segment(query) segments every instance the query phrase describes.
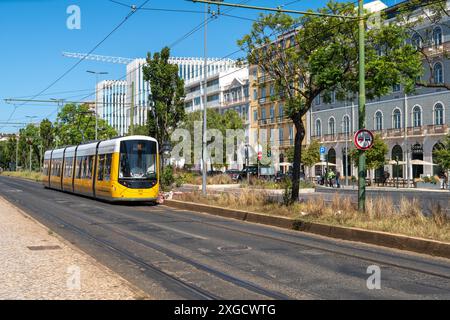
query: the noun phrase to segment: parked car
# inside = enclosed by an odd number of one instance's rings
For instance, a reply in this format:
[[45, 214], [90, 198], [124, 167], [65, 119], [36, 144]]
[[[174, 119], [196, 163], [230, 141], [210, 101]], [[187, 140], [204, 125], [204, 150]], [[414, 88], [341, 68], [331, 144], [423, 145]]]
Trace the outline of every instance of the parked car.
[[231, 169], [233, 170], [228, 170], [224, 173], [227, 175], [234, 181], [240, 181], [241, 177], [241, 175], [242, 171], [235, 169]]

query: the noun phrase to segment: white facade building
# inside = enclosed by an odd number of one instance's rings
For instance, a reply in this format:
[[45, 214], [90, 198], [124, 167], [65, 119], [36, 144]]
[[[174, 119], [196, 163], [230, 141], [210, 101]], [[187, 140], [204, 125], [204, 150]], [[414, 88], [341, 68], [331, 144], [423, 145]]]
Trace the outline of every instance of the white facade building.
[[[246, 139], [245, 143], [251, 143], [247, 140], [250, 136], [250, 106], [249, 83], [249, 73], [248, 68], [240, 68], [234, 67], [225, 71], [210, 74], [207, 79], [207, 95], [206, 108], [215, 109], [222, 114], [228, 110], [233, 110], [239, 113], [244, 122], [245, 135]], [[198, 78], [189, 82], [186, 86], [185, 108], [186, 112], [202, 111], [205, 103], [204, 94], [204, 79]], [[233, 159], [228, 159], [229, 169], [242, 169], [243, 165], [243, 159], [238, 160], [235, 156]]]
[[103, 119], [116, 130], [118, 134], [122, 136], [127, 132], [128, 128], [126, 117], [127, 111], [129, 114], [129, 105], [127, 105], [127, 81], [113, 81], [109, 80], [107, 81], [103, 81], [97, 84], [97, 112], [99, 117]]
[[[134, 124], [140, 125], [144, 125], [147, 121], [148, 112], [150, 107], [149, 98], [149, 94], [151, 93], [150, 84], [144, 80], [143, 67], [146, 63], [146, 59], [136, 59], [127, 65], [127, 83], [129, 95], [127, 97], [127, 105], [131, 106], [132, 102], [132, 98], [134, 98], [135, 111], [134, 118]], [[204, 58], [172, 57], [169, 62], [178, 66], [179, 70], [179, 75], [185, 82], [186, 86], [194, 82], [199, 81], [203, 78], [204, 64]], [[208, 75], [212, 76], [228, 70], [235, 66], [235, 61], [230, 59], [207, 58], [208, 71]], [[131, 123], [129, 111], [126, 116], [127, 120], [127, 129]]]

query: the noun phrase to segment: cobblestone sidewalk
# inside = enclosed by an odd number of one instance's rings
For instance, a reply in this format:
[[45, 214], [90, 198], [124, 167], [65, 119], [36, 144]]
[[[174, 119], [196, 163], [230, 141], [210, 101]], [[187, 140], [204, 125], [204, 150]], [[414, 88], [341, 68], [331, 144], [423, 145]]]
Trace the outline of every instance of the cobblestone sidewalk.
[[97, 262], [91, 257], [74, 248], [58, 237], [52, 234], [49, 230], [26, 215], [4, 199], [0, 197], [0, 299], [71, 299], [93, 300], [130, 299], [137, 299], [146, 298], [144, 294], [131, 286], [128, 282]]

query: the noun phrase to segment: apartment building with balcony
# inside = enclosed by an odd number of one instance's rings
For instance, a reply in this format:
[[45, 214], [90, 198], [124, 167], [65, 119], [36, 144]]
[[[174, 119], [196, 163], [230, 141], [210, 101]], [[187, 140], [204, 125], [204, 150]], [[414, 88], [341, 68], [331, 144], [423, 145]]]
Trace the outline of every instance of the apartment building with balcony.
[[[274, 87], [273, 80], [256, 65], [252, 65], [249, 69], [250, 89], [250, 95], [251, 99], [250, 106], [250, 142], [254, 149], [263, 150], [266, 157], [266, 150], [270, 150], [268, 160], [274, 168], [276, 172], [280, 171], [285, 172], [289, 170], [290, 165], [287, 158], [287, 152], [290, 148], [294, 148], [294, 139], [296, 132], [295, 126], [287, 114], [284, 100], [276, 95]], [[303, 119], [304, 124], [307, 131], [310, 126], [310, 113], [309, 111]], [[310, 136], [306, 135], [302, 145], [306, 146], [309, 142]]]
[[[400, 85], [396, 85], [392, 89], [390, 94], [368, 102], [366, 108], [366, 121], [368, 129], [381, 136], [388, 146], [387, 160], [398, 160], [406, 163], [400, 166], [386, 165], [371, 173], [372, 177], [381, 176], [383, 171], [388, 171], [391, 177], [410, 178], [417, 178], [423, 175], [440, 175], [441, 167], [431, 164], [436, 162], [433, 156], [433, 151], [441, 146], [441, 141], [449, 134], [450, 114], [450, 91], [442, 88], [429, 88], [417, 87], [415, 92], [407, 96]], [[313, 125], [309, 133], [312, 139], [318, 139], [328, 150], [328, 161], [337, 165], [337, 169], [343, 175], [347, 172], [349, 176], [358, 174], [356, 168], [347, 159], [347, 150], [353, 148], [352, 138], [354, 133], [358, 128], [358, 107], [356, 98], [345, 102], [340, 102], [332, 99], [331, 103], [325, 103], [319, 96], [313, 108], [312, 117]], [[432, 65], [424, 61], [424, 79], [429, 79], [432, 71], [434, 84], [448, 83], [450, 79], [450, 61], [447, 56], [450, 51], [450, 30], [448, 26], [449, 18], [445, 16], [440, 24], [432, 24], [425, 18], [421, 24], [411, 34], [410, 42], [426, 53]], [[430, 164], [424, 165], [414, 165], [406, 166], [413, 160], [422, 160]], [[389, 16], [394, 17], [396, 10], [396, 6], [386, 9]]]
[[[248, 67], [234, 67], [217, 73], [208, 75], [207, 80], [207, 95], [206, 108], [213, 109], [222, 114], [229, 110], [235, 110], [240, 116], [244, 123], [245, 137], [249, 137], [250, 123], [250, 101], [249, 86]], [[205, 103], [204, 94], [204, 79], [199, 78], [188, 82], [185, 87], [186, 96], [185, 99], [185, 108], [186, 112], [202, 111]], [[238, 162], [237, 153], [228, 161], [230, 169], [243, 169], [243, 163], [241, 158]], [[248, 139], [244, 142], [249, 143]]]

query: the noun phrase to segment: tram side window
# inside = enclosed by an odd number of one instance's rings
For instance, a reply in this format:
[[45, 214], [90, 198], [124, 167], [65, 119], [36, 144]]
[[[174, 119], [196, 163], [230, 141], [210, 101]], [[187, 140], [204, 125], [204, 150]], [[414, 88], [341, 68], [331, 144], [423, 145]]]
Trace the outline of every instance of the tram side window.
[[79, 179], [81, 178], [82, 168], [82, 157], [77, 157], [76, 164], [76, 178]]
[[86, 178], [87, 164], [87, 157], [85, 156], [83, 157], [82, 158], [82, 168], [81, 179], [85, 179]]
[[93, 164], [93, 156], [87, 156], [86, 158], [87, 164], [86, 175], [86, 179], [90, 179], [92, 178]]
[[49, 161], [47, 160], [44, 161], [43, 171], [43, 175], [46, 176], [48, 175], [48, 169]]
[[105, 159], [105, 155], [99, 155], [98, 170], [97, 180], [99, 181], [103, 181], [104, 179], [104, 175]]
[[65, 160], [64, 177], [71, 177], [71, 168], [73, 160], [73, 158], [66, 158]]
[[106, 181], [110, 181], [111, 179], [111, 172], [112, 158], [112, 154], [107, 154], [105, 160], [104, 180]]

